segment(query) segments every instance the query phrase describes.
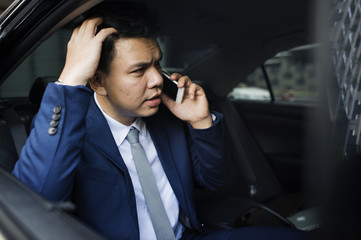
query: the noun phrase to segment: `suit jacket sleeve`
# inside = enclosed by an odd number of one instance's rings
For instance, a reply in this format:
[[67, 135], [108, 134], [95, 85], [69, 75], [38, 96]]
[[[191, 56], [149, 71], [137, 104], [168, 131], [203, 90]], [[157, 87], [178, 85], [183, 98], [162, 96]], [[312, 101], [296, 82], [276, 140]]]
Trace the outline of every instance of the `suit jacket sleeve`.
[[[32, 130], [26, 143], [22, 150], [19, 160], [14, 167], [13, 174], [32, 189], [48, 199], [53, 200], [64, 200], [68, 199], [71, 193], [75, 174], [75, 170], [81, 157], [81, 151], [85, 139], [86, 131], [86, 115], [91, 95], [91, 91], [85, 87], [80, 86], [76, 87], [57, 85], [50, 83], [45, 91], [40, 109], [33, 122]], [[51, 120], [57, 126], [49, 132], [50, 124]]]
[[227, 164], [224, 155], [224, 138], [223, 117], [220, 113], [214, 112], [213, 113], [216, 117], [216, 119], [211, 127], [207, 129], [193, 129], [190, 125], [188, 126], [190, 135], [190, 151], [193, 167], [193, 172], [196, 182], [201, 186], [211, 189], [215, 189], [223, 186], [226, 178], [226, 168]]

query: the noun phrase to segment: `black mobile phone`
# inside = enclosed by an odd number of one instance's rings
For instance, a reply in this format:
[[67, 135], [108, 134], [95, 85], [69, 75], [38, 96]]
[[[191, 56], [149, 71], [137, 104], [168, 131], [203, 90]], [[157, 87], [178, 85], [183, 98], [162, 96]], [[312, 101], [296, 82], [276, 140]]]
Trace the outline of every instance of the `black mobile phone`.
[[163, 71], [162, 70], [163, 82], [163, 92], [168, 96], [174, 101], [178, 103], [181, 103], [183, 99], [184, 91], [184, 87], [180, 88], [177, 87], [177, 81], [172, 80], [171, 81], [170, 76], [167, 72]]

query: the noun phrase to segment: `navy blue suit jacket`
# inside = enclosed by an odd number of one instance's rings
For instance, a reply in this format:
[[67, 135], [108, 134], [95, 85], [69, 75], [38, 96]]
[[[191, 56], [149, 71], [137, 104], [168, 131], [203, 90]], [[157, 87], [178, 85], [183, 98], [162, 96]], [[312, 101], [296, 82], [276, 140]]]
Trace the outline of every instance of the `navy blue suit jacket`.
[[[19, 160], [14, 169], [13, 174], [35, 191], [50, 200], [58, 201], [71, 200], [76, 204], [76, 215], [81, 219], [110, 239], [139, 239], [139, 229], [137, 217], [135, 197], [129, 173], [116, 145], [110, 130], [104, 117], [94, 101], [91, 91], [85, 87], [72, 87], [49, 84], [45, 92], [40, 110], [33, 122], [33, 128]], [[210, 129], [198, 130], [192, 128], [172, 115], [164, 106], [153, 116], [144, 119], [151, 136], [168, 179], [179, 202], [182, 215], [183, 224], [198, 231], [202, 230], [201, 225], [197, 219], [193, 197], [194, 182], [202, 186], [213, 189], [223, 185], [225, 164], [223, 160], [223, 137], [222, 116], [216, 112], [216, 120]], [[55, 106], [61, 106], [60, 117], [57, 121], [56, 133], [48, 131], [50, 123], [53, 117]]]

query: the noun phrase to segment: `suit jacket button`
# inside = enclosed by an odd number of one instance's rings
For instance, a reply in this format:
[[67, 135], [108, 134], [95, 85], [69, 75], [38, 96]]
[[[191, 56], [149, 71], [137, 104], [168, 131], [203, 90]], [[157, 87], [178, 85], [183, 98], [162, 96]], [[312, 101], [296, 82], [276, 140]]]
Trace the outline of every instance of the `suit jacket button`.
[[48, 129], [48, 134], [51, 135], [55, 135], [57, 131], [57, 128], [51, 127]]
[[53, 109], [53, 111], [55, 114], [59, 114], [61, 111], [62, 107], [59, 105], [55, 106]]
[[56, 128], [58, 126], [59, 122], [54, 120], [53, 119], [50, 123], [50, 127]]
[[58, 121], [60, 118], [60, 114], [53, 113], [55, 114], [52, 115], [52, 119], [56, 121]]

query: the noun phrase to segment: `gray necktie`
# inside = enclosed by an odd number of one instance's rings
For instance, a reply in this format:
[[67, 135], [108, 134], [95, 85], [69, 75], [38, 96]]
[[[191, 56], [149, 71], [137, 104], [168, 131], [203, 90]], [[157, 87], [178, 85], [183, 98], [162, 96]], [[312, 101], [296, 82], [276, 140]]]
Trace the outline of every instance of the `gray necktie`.
[[152, 223], [156, 236], [158, 240], [171, 240], [175, 239], [173, 231], [167, 215], [162, 201], [151, 169], [144, 150], [142, 146], [139, 142], [139, 132], [136, 128], [132, 128], [127, 135], [127, 139], [131, 146], [131, 150], [141, 185]]

